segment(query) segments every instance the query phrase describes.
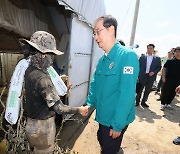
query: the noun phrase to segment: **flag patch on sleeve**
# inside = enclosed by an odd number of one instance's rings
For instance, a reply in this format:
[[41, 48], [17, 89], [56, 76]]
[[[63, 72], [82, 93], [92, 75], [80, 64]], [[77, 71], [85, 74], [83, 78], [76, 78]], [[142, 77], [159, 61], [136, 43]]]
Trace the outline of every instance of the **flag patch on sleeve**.
[[123, 74], [133, 74], [133, 67], [125, 66], [123, 70]]

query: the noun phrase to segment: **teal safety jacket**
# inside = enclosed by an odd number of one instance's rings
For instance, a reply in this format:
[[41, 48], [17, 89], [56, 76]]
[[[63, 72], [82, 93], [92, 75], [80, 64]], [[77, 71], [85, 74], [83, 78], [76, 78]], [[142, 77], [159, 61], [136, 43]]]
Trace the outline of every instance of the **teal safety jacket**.
[[120, 131], [127, 125], [132, 122], [135, 118], [135, 97], [136, 83], [139, 71], [139, 63], [138, 58], [135, 52], [131, 49], [121, 45], [117, 41], [110, 51], [107, 56], [103, 55], [99, 60], [93, 77], [91, 81], [90, 86], [89, 93], [86, 102], [90, 107], [96, 107], [96, 121], [101, 124], [105, 126], [111, 127], [114, 131]]

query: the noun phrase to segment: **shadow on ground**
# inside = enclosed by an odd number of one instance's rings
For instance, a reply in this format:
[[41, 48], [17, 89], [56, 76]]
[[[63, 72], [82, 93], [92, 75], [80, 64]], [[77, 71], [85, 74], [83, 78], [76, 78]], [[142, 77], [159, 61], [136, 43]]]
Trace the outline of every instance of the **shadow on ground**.
[[[164, 111], [161, 111], [162, 112], [164, 113], [162, 114], [160, 114], [160, 105], [160, 101], [155, 101], [154, 103], [158, 103], [159, 102], [159, 111], [156, 112], [156, 111], [151, 110], [151, 108], [144, 108], [140, 106], [136, 107], [136, 115], [139, 117], [140, 121], [146, 121], [150, 123], [154, 123], [154, 120], [157, 119], [165, 118], [170, 121], [174, 123], [179, 123], [180, 125], [180, 115], [179, 117], [180, 109], [180, 105], [179, 107], [180, 101], [178, 100], [178, 96], [174, 98], [171, 104], [173, 108], [173, 110], [168, 110], [166, 107]], [[149, 116], [150, 115], [152, 116]]]
[[[154, 123], [154, 120], [156, 119], [160, 119], [163, 117], [159, 115], [158, 114], [148, 108], [143, 108], [139, 106], [136, 108], [136, 115], [139, 117], [140, 121], [146, 121], [150, 123]], [[149, 116], [150, 113], [151, 116]]]
[[170, 110], [166, 109], [163, 111], [164, 113], [163, 117], [170, 121], [175, 123], [179, 123], [180, 125], [180, 106], [177, 104], [180, 104], [180, 101], [176, 98], [175, 97], [171, 104], [173, 108], [173, 110]]

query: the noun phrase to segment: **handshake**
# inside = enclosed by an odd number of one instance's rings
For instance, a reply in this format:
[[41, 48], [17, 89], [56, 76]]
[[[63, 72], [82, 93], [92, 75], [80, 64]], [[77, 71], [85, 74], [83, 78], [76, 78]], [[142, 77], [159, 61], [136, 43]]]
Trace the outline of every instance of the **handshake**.
[[85, 106], [78, 107], [78, 113], [79, 113], [83, 116], [87, 116], [89, 112], [90, 106], [87, 105]]

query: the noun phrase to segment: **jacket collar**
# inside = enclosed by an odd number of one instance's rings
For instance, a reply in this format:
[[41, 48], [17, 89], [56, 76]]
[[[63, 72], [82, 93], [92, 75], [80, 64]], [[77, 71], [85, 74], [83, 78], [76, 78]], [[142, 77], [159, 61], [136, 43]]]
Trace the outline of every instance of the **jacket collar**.
[[106, 56], [104, 53], [103, 60], [107, 58], [110, 60], [113, 58], [116, 52], [116, 50], [119, 46], [120, 48], [120, 43], [118, 42], [117, 41], [109, 52], [107, 56]]

